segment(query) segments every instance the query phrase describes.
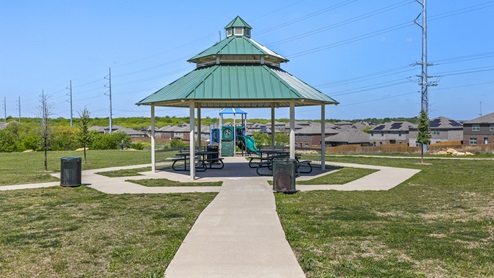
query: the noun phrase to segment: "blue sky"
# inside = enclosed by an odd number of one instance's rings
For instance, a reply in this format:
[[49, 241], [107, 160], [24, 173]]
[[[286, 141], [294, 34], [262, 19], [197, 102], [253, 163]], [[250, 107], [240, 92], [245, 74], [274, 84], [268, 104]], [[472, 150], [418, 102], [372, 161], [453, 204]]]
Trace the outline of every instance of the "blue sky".
[[[395, 117], [414, 117], [420, 112], [420, 88], [416, 75], [420, 74], [420, 66], [409, 66], [421, 59], [421, 29], [412, 23], [421, 11], [421, 6], [414, 0], [389, 0], [369, 1], [365, 0], [211, 1], [131, 1], [127, 0], [87, 1], [53, 1], [0, 0], [0, 89], [1, 117], [4, 117], [4, 98], [8, 116], [19, 117], [19, 96], [22, 117], [34, 117], [38, 115], [39, 100], [42, 90], [47, 94], [54, 117], [70, 117], [70, 107], [67, 87], [72, 79], [74, 117], [87, 106], [93, 117], [109, 117], [109, 105], [105, 77], [112, 68], [113, 117], [149, 116], [149, 107], [135, 107], [136, 102], [194, 69], [186, 60], [219, 41], [219, 31], [224, 39], [224, 27], [238, 14], [253, 27], [252, 38], [289, 59], [282, 68], [340, 102], [339, 106], [328, 106], [326, 112], [327, 118], [349, 119]], [[430, 117], [443, 116], [459, 120], [478, 118], [481, 108], [483, 114], [494, 112], [494, 6], [494, 1], [477, 0], [467, 1], [454, 0], [440, 1], [428, 1], [428, 60], [435, 65], [429, 68], [430, 81], [437, 81], [439, 85], [430, 88], [429, 103]], [[296, 108], [297, 119], [319, 119], [319, 107]], [[188, 116], [188, 109], [158, 108], [157, 116]], [[248, 117], [270, 118], [270, 110], [250, 109]], [[202, 117], [218, 117], [218, 109], [202, 110]], [[276, 117], [288, 117], [288, 109], [279, 108]]]

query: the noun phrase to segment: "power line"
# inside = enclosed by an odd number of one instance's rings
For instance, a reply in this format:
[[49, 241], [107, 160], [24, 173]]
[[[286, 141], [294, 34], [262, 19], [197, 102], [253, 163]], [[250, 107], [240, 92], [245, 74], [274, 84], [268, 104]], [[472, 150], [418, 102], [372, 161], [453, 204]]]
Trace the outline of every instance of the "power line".
[[470, 6], [443, 13], [432, 16], [428, 19], [432, 21], [436, 20], [441, 19], [452, 16], [459, 15], [479, 10], [489, 8], [494, 6], [494, 1], [490, 1]]
[[408, 4], [413, 3], [409, 0], [400, 2], [366, 13], [360, 15], [349, 19], [345, 20], [323, 27], [319, 28], [297, 35], [269, 44], [270, 46], [274, 46], [288, 42], [296, 40], [307, 37], [312, 35], [319, 34], [324, 31], [327, 31], [333, 29], [352, 23], [357, 22], [364, 19], [381, 14], [388, 11], [401, 7]]
[[315, 12], [310, 13], [287, 22], [276, 25], [269, 28], [267, 28], [255, 34], [260, 35], [271, 32], [278, 29], [297, 23], [301, 21], [309, 19], [321, 14], [331, 11], [357, 1], [358, 0], [347, 0], [334, 5]]
[[365, 39], [373, 37], [401, 29], [411, 26], [411, 23], [407, 22], [400, 24], [389, 27], [365, 34], [355, 37], [325, 45], [309, 49], [288, 55], [291, 59], [302, 56], [325, 50], [336, 47], [359, 41]]

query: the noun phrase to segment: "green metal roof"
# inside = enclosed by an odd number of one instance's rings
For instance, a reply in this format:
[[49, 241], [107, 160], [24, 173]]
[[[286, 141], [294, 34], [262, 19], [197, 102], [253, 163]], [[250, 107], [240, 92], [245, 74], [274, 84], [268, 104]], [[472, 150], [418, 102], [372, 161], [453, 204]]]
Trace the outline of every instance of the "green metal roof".
[[248, 37], [243, 36], [239, 37], [235, 36], [231, 36], [221, 41], [216, 44], [193, 57], [188, 60], [190, 62], [195, 62], [200, 59], [208, 56], [217, 55], [269, 55], [277, 58], [282, 62], [288, 62], [288, 59], [278, 54], [259, 43], [252, 39]]
[[231, 22], [225, 26], [225, 29], [235, 27], [244, 27], [252, 29], [252, 27], [247, 23], [239, 16], [236, 16]]
[[196, 69], [166, 86], [137, 103], [137, 105], [150, 105], [180, 107], [188, 107], [190, 101], [200, 102], [202, 108], [212, 108], [235, 107], [243, 108], [258, 107], [270, 107], [273, 103], [277, 107], [290, 107], [290, 101], [295, 101], [295, 106], [303, 106], [327, 104], [339, 104], [335, 100], [283, 70], [265, 65], [258, 65], [246, 64], [244, 65], [215, 65]]

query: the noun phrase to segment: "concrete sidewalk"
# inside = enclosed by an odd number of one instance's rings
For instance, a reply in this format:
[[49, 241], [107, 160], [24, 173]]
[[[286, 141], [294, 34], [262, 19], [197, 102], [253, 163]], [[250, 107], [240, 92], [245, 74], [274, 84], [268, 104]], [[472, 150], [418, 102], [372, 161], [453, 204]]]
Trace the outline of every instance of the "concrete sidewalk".
[[[189, 192], [220, 192], [200, 215], [165, 272], [166, 278], [185, 277], [305, 277], [287, 241], [276, 211], [274, 195], [267, 181], [272, 177], [258, 177], [254, 169], [249, 168], [245, 159], [241, 157], [225, 158], [225, 168], [221, 170], [210, 170], [198, 174], [198, 180], [191, 181], [187, 172], [176, 172], [168, 170], [156, 173], [146, 172], [141, 176], [118, 178], [109, 178], [95, 173], [123, 169], [147, 167], [150, 165], [141, 165], [82, 171], [82, 183], [97, 190], [110, 194], [182, 193]], [[400, 184], [419, 172], [420, 170], [345, 163], [327, 163], [335, 166], [377, 169], [377, 172], [343, 185], [300, 185], [296, 188], [301, 191], [320, 190], [388, 190]], [[192, 182], [223, 181], [223, 186], [171, 187], [145, 187], [125, 180], [163, 178], [182, 182]], [[0, 191], [57, 186], [59, 182], [6, 186], [0, 186]], [[312, 179], [329, 173], [316, 167], [312, 174], [299, 176], [297, 180]]]
[[276, 211], [273, 193], [265, 178], [251, 178], [247, 180], [226, 180], [219, 194], [201, 214], [188, 234], [165, 272], [165, 278], [186, 277], [306, 277], [299, 265], [293, 252], [287, 241]]
[[[414, 169], [380, 166], [344, 163], [338, 163], [332, 162], [327, 164], [329, 165], [343, 167], [374, 169], [378, 171], [353, 181], [342, 185], [301, 185], [297, 186], [297, 190], [303, 191], [322, 190], [354, 191], [370, 191], [389, 190], [404, 182], [419, 172], [421, 170]], [[305, 179], [307, 178], [299, 178], [299, 180]]]

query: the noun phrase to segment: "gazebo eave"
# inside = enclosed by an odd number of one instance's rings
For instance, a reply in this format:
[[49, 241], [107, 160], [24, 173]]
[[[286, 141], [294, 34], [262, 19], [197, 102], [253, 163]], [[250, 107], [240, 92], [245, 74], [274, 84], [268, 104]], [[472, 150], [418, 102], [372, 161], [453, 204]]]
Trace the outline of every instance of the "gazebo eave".
[[181, 99], [179, 100], [174, 100], [145, 103], [140, 103], [140, 105], [153, 105], [157, 107], [164, 107], [187, 108], [189, 107], [191, 102], [200, 104], [202, 108], [223, 108], [227, 107], [250, 108], [270, 108], [274, 105], [275, 108], [290, 107], [290, 103], [294, 103], [295, 106], [309, 106], [332, 105], [330, 104], [336, 105], [340, 103], [336, 102], [329, 102], [306, 99], [244, 99], [227, 99], [229, 100], [221, 99]]

